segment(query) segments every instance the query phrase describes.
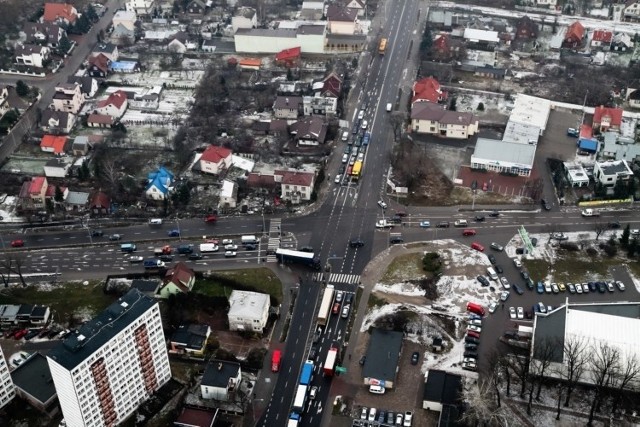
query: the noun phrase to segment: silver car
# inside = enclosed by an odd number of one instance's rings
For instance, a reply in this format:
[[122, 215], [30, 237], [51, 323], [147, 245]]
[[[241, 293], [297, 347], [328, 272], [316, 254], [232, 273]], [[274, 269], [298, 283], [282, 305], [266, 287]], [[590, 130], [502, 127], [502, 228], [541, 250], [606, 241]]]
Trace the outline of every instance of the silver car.
[[500, 281], [504, 289], [510, 289], [511, 287], [511, 286], [508, 281], [505, 277], [500, 277]]

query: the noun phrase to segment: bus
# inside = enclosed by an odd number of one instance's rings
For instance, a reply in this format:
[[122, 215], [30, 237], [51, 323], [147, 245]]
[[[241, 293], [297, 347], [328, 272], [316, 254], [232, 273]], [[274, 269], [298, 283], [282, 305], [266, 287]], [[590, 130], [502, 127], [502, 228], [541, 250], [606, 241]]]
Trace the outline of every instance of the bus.
[[362, 168], [362, 161], [356, 161], [354, 164], [352, 171], [352, 175], [354, 179], [358, 179], [360, 177]]
[[330, 314], [330, 312], [333, 300], [334, 292], [334, 286], [328, 284], [324, 292], [317, 321], [318, 325], [325, 326]]
[[305, 265], [314, 269], [319, 270], [321, 266], [319, 258], [315, 256], [314, 252], [305, 252], [286, 249], [278, 248], [276, 251], [276, 256], [279, 262], [283, 263], [299, 263]]
[[293, 405], [293, 410], [301, 414], [303, 412], [306, 401], [307, 393], [308, 386], [304, 385], [298, 385]]
[[379, 46], [379, 53], [380, 55], [384, 55], [386, 50], [387, 43], [387, 39], [386, 38], [382, 38], [380, 41]]

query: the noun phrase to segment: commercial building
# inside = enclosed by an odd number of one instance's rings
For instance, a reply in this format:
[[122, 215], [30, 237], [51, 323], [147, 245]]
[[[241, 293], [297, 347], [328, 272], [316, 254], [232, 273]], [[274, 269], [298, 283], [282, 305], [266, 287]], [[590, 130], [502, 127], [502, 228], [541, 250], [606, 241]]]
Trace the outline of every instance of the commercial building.
[[132, 414], [138, 406], [170, 380], [171, 374], [158, 303], [136, 290], [131, 290], [101, 313], [74, 332], [48, 354], [47, 359], [66, 424], [71, 427], [112, 426], [120, 423]]
[[520, 176], [529, 176], [533, 167], [536, 148], [536, 144], [526, 144], [483, 138], [478, 138], [474, 152], [471, 158], [471, 167], [477, 169], [484, 169], [497, 172], [504, 172], [516, 174]]
[[229, 328], [233, 331], [250, 331], [262, 333], [266, 325], [268, 319], [270, 302], [270, 296], [267, 294], [245, 291], [233, 290], [229, 298], [229, 304], [230, 306], [228, 314]]
[[579, 187], [588, 186], [590, 179], [587, 173], [582, 164], [569, 162], [564, 162], [563, 164], [565, 169], [567, 178], [573, 187]]
[[10, 374], [9, 369], [8, 363], [1, 348], [0, 349], [0, 408], [6, 406], [15, 396], [15, 388]]
[[301, 25], [294, 29], [287, 28], [271, 29], [261, 29], [255, 28], [247, 29], [239, 28], [234, 35], [235, 50], [239, 53], [277, 53], [283, 50], [299, 47], [303, 54], [313, 53], [320, 54], [325, 53], [326, 25], [318, 25], [307, 24]]
[[395, 385], [395, 380], [398, 369], [398, 362], [402, 346], [402, 340], [403, 336], [402, 332], [379, 329], [373, 329], [366, 355], [366, 362], [362, 370], [364, 385], [378, 385], [391, 390]]

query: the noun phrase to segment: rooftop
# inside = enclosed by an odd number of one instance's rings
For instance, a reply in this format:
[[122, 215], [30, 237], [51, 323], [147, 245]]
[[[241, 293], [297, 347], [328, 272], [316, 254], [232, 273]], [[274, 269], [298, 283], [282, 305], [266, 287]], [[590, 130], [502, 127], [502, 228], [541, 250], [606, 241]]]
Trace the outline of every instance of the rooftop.
[[239, 363], [217, 360], [211, 360], [207, 365], [201, 383], [202, 385], [212, 387], [227, 388], [229, 383], [229, 378], [236, 378], [240, 371], [240, 367]]
[[17, 368], [11, 372], [12, 379], [15, 385], [25, 393], [31, 396], [38, 401], [44, 404], [56, 396], [56, 392], [49, 367], [45, 356], [39, 353], [36, 353], [32, 355]]
[[402, 332], [384, 330], [380, 329], [373, 329], [371, 333], [371, 337], [366, 356], [367, 356], [366, 362], [362, 370], [362, 374], [364, 378], [373, 378], [382, 381], [388, 380], [393, 381], [396, 375], [398, 362], [401, 349], [403, 336]]
[[518, 94], [513, 109], [510, 114], [509, 121], [536, 126], [543, 132], [546, 127], [551, 108], [551, 102], [546, 99], [522, 94]]
[[633, 175], [633, 173], [629, 166], [625, 160], [613, 160], [615, 161], [595, 162], [605, 175], [617, 175], [621, 174], [626, 175]]
[[210, 145], [205, 150], [200, 158], [200, 160], [214, 163], [218, 163], [222, 160], [227, 158], [232, 154], [232, 150], [222, 147], [218, 146]]
[[506, 162], [531, 168], [533, 164], [537, 145], [533, 144], [524, 144], [516, 142], [504, 141], [485, 138], [478, 138], [472, 158], [476, 158], [493, 161], [497, 163]]
[[440, 370], [432, 370], [427, 371], [426, 382], [423, 395], [423, 400], [427, 401], [443, 403], [444, 404], [455, 404], [459, 402], [462, 385], [462, 379], [460, 375], [450, 373]]
[[270, 296], [267, 294], [247, 291], [233, 290], [229, 298], [229, 307], [228, 316], [247, 317], [252, 317], [261, 312], [265, 306], [270, 306]]
[[174, 423], [174, 426], [183, 427], [212, 427], [217, 416], [218, 409], [210, 409], [212, 410], [186, 407], [182, 409], [182, 411]]

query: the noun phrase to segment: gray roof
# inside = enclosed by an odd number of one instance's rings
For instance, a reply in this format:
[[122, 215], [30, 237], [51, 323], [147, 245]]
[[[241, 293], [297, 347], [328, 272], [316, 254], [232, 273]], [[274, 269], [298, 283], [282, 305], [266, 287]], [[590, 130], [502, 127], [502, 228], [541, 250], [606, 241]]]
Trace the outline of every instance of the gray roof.
[[478, 138], [473, 156], [471, 157], [500, 162], [506, 162], [532, 166], [534, 162], [534, 159], [537, 145], [533, 144], [525, 144], [485, 138]]
[[393, 381], [396, 375], [398, 362], [402, 345], [403, 336], [402, 332], [384, 330], [380, 329], [373, 329], [371, 333], [371, 337], [366, 356], [366, 362], [362, 370], [363, 377], [368, 378], [374, 378], [380, 380], [388, 380]]
[[40, 306], [35, 306], [32, 311], [30, 317], [35, 320], [38, 319], [44, 319], [45, 316], [48, 308], [47, 306], [39, 305]]
[[160, 281], [156, 280], [136, 279], [132, 279], [131, 289], [136, 289], [143, 293], [155, 293], [160, 285]]
[[295, 110], [300, 108], [303, 104], [303, 98], [300, 96], [277, 96], [273, 108], [274, 110], [285, 109], [290, 109]]
[[546, 315], [536, 315], [533, 341], [534, 343], [534, 350], [541, 348], [537, 345], [545, 340], [557, 344], [552, 346], [553, 349], [551, 357], [552, 362], [562, 363], [564, 348], [565, 325], [566, 319], [566, 306], [561, 309], [556, 309], [551, 313]]
[[69, 191], [69, 192], [65, 201], [67, 204], [74, 205], [81, 205], [83, 206], [88, 204], [89, 195], [91, 195], [87, 192], [86, 192]]
[[211, 360], [207, 365], [202, 380], [201, 385], [222, 388], [227, 388], [230, 378], [236, 378], [240, 370], [240, 366], [238, 363], [218, 360]]
[[43, 404], [47, 404], [52, 399], [56, 397], [56, 392], [49, 367], [45, 356], [38, 353], [32, 355], [17, 368], [10, 373], [15, 386], [24, 392]]
[[603, 162], [597, 164], [605, 175], [614, 175], [631, 173], [630, 169], [624, 160], [615, 160], [617, 161]]
[[333, 44], [340, 43], [345, 44], [350, 46], [354, 46], [360, 45], [366, 42], [367, 35], [348, 35], [334, 34], [328, 33], [326, 37], [327, 42]]
[[460, 375], [448, 373], [441, 370], [428, 370], [427, 377], [423, 395], [423, 400], [426, 401], [437, 402], [445, 404], [456, 404], [460, 399], [460, 395], [462, 387], [462, 381]]
[[86, 323], [57, 346], [47, 356], [67, 369], [72, 370], [142, 315], [158, 303], [136, 290], [132, 289], [91, 320]]
[[176, 344], [182, 345], [189, 349], [198, 350], [202, 348], [207, 337], [207, 333], [209, 329], [209, 325], [195, 324], [189, 325], [182, 325], [172, 334], [170, 341]]
[[321, 35], [325, 32], [326, 26], [324, 25], [300, 25], [297, 30], [297, 34], [306, 35]]
[[15, 318], [20, 308], [20, 305], [4, 305], [0, 306], [0, 318], [11, 321], [15, 320]]
[[244, 35], [258, 37], [274, 37], [283, 38], [287, 37], [292, 38], [296, 38], [297, 29], [270, 29], [248, 28], [239, 28], [235, 34], [238, 35]]
[[503, 141], [515, 142], [527, 144], [531, 141], [537, 142], [540, 134], [540, 130], [538, 126], [512, 121], [508, 121], [503, 137]]

